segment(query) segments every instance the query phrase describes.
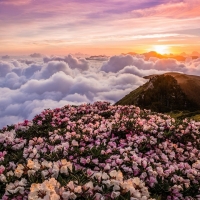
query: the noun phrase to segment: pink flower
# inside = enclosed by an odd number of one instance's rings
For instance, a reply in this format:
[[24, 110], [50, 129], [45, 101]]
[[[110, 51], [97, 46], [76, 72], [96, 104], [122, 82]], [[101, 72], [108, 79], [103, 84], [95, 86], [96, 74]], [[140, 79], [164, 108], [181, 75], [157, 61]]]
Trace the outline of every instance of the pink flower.
[[97, 165], [99, 162], [98, 158], [94, 159], [92, 159], [92, 162]]
[[4, 160], [4, 156], [8, 153], [5, 151], [1, 152], [0, 153], [0, 161], [3, 161]]
[[2, 174], [5, 170], [5, 168], [2, 164], [0, 167], [0, 174]]

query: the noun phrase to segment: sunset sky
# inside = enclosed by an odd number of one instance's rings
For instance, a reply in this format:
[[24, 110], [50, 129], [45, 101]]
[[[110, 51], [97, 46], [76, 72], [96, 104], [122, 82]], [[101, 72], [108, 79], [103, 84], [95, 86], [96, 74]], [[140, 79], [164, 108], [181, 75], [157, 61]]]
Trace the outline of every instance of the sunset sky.
[[185, 0], [181, 1], [177, 0], [161, 0], [157, 1], [153, 0], [134, 0], [130, 1], [124, 0], [56, 0], [0, 0], [0, 55], [19, 55], [29, 54], [35, 52], [45, 54], [52, 54], [65, 55], [69, 53], [98, 54], [105, 54], [110, 55], [131, 52], [141, 53], [154, 50], [163, 53], [179, 53], [184, 52], [189, 53], [200, 50], [200, 0]]

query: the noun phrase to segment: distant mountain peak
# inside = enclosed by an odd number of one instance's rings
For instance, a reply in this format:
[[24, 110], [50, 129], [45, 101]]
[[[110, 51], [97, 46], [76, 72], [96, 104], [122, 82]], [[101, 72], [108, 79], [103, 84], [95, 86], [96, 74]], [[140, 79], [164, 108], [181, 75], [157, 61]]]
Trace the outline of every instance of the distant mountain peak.
[[198, 56], [199, 58], [200, 54], [200, 53], [196, 51], [193, 51], [191, 55], [192, 56]]

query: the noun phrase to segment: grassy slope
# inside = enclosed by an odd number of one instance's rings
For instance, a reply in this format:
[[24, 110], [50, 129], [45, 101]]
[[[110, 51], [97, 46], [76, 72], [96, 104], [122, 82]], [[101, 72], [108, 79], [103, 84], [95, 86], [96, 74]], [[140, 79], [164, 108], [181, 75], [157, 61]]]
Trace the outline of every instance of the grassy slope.
[[186, 118], [195, 120], [196, 121], [200, 121], [200, 110], [198, 110], [193, 112], [187, 111], [172, 111], [167, 113], [167, 114], [176, 119], [180, 119], [181, 120]]
[[133, 91], [128, 94], [120, 100], [117, 102], [117, 104], [128, 105], [136, 104], [137, 103], [137, 99], [138, 95], [139, 95], [144, 91], [147, 86], [147, 83], [139, 87]]

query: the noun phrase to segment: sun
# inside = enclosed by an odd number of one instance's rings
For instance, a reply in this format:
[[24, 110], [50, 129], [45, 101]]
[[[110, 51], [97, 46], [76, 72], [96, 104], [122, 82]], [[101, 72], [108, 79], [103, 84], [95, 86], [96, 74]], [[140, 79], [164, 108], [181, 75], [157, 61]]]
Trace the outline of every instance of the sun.
[[160, 54], [169, 54], [169, 50], [168, 46], [164, 45], [156, 45], [154, 46], [153, 47], [154, 51], [155, 51]]

